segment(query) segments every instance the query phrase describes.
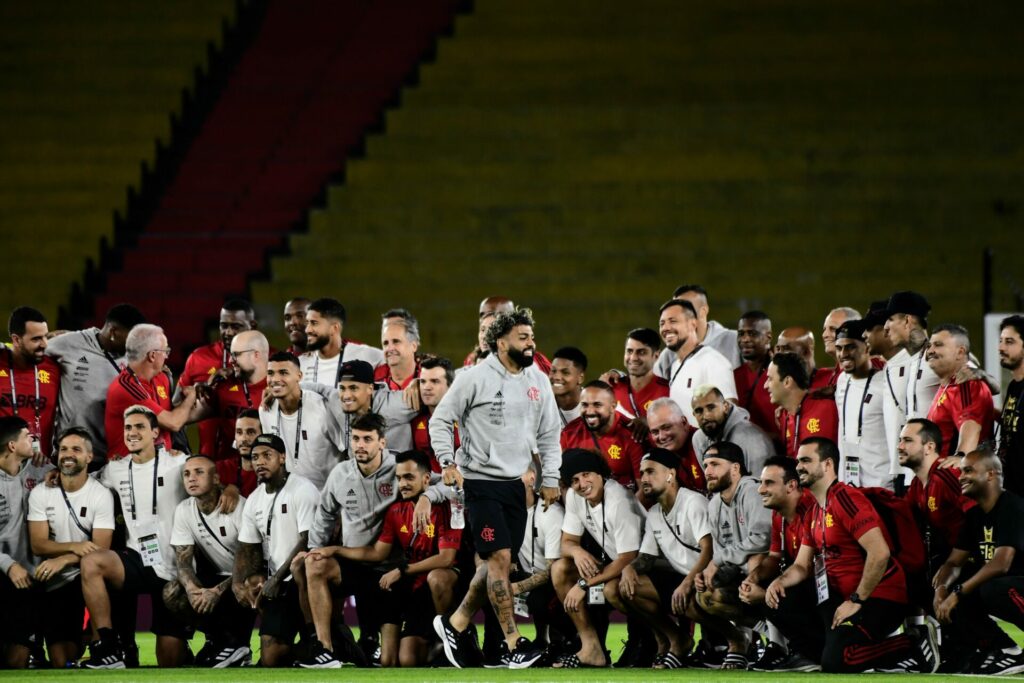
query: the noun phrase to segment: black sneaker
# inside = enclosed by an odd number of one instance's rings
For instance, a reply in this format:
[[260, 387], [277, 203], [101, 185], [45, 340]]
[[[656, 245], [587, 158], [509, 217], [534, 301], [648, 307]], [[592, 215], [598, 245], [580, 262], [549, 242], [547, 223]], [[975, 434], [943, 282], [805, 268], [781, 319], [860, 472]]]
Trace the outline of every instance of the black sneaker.
[[207, 640], [199, 651], [195, 655], [194, 660], [195, 666], [205, 668], [211, 666], [210, 662], [219, 650], [220, 648], [213, 640]]
[[318, 639], [311, 646], [309, 655], [304, 659], [297, 662], [298, 666], [302, 668], [318, 669], [337, 668], [341, 668], [342, 662], [336, 658], [332, 652], [324, 647]]
[[690, 667], [703, 668], [720, 669], [723, 663], [728, 650], [727, 646], [722, 648], [711, 645], [709, 641], [702, 639], [698, 644], [690, 659]]
[[761, 656], [750, 668], [755, 671], [768, 672], [803, 672], [820, 671], [820, 665], [797, 653], [789, 653], [776, 643], [769, 643], [765, 648]]
[[199, 664], [199, 660], [197, 655], [196, 665], [216, 669], [250, 666], [252, 661], [252, 653], [250, 647], [246, 645], [236, 645], [224, 644], [209, 656], [205, 664]]
[[116, 641], [106, 641], [100, 640], [89, 644], [90, 659], [82, 662], [81, 667], [87, 669], [123, 669], [127, 668], [125, 662], [124, 655], [120, 647]]
[[131, 644], [122, 647], [124, 661], [127, 668], [140, 668], [139, 655], [139, 649], [136, 643], [132, 642]]
[[530, 641], [524, 637], [520, 637], [517, 641], [515, 649], [509, 652], [506, 643], [502, 642], [501, 645], [503, 652], [501, 660], [506, 667], [510, 669], [523, 669], [528, 668], [543, 656], [545, 649], [535, 645]]
[[433, 628], [441, 642], [447, 659], [455, 668], [466, 668], [468, 664], [464, 655], [465, 645], [464, 633], [455, 630], [451, 625], [449, 618], [444, 615], [437, 615], [433, 621]]
[[937, 630], [932, 620], [926, 619], [924, 625], [916, 625], [905, 629], [906, 634], [913, 640], [920, 652], [917, 658], [918, 663], [917, 670], [921, 673], [936, 673], [941, 663]]
[[1013, 654], [1000, 650], [996, 650], [988, 655], [975, 673], [986, 675], [1010, 675], [1019, 673], [1024, 671], [1024, 652], [1020, 652]]
[[335, 646], [336, 656], [343, 662], [349, 662], [360, 668], [365, 668], [371, 665], [364, 652], [357, 642], [350, 628], [343, 623], [335, 623], [332, 627], [332, 638]]

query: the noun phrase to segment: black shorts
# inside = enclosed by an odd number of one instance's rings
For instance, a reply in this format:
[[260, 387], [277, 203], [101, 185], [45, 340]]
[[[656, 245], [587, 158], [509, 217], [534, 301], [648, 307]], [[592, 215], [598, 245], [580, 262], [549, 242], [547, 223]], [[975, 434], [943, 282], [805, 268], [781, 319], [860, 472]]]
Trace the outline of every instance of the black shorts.
[[69, 642], [82, 643], [85, 606], [80, 579], [77, 575], [75, 579], [54, 590], [42, 592], [41, 613], [46, 615], [41, 624], [40, 633], [49, 645], [61, 642]]
[[263, 598], [260, 602], [260, 635], [272, 637], [283, 643], [292, 644], [304, 621], [298, 599], [298, 591], [293, 581], [286, 581], [281, 583], [277, 598], [270, 600]]
[[34, 584], [25, 590], [16, 588], [6, 573], [0, 571], [0, 603], [3, 607], [4, 618], [0, 619], [0, 641], [11, 644], [22, 645], [27, 647], [31, 645], [31, 638], [37, 631], [40, 623], [42, 593]]
[[485, 559], [493, 552], [505, 549], [510, 550], [513, 563], [517, 561], [519, 551], [525, 538], [527, 517], [524, 484], [518, 479], [511, 481], [495, 481], [475, 479], [465, 479], [464, 486], [466, 503], [465, 508], [473, 542], [478, 554]]
[[382, 592], [379, 585], [380, 579], [390, 568], [383, 565], [362, 563], [334, 556], [339, 566], [341, 575], [341, 582], [339, 593], [341, 597], [355, 596], [356, 600], [373, 601], [382, 599]]
[[670, 612], [672, 608], [672, 596], [675, 591], [683, 580], [683, 577], [671, 570], [665, 569], [654, 569], [647, 574], [648, 578], [650, 579], [657, 594], [662, 608]]
[[193, 629], [177, 620], [164, 603], [163, 590], [168, 581], [157, 575], [153, 568], [145, 566], [139, 553], [131, 549], [116, 551], [123, 564], [125, 576], [122, 592], [135, 595], [149, 594], [152, 604], [152, 623], [151, 630], [155, 635], [172, 637], [182, 639], [190, 639]]
[[411, 581], [402, 580], [390, 591], [380, 591], [386, 598], [386, 606], [381, 620], [381, 624], [398, 624], [401, 628], [400, 638], [414, 636], [429, 639], [436, 637], [432, 624], [436, 612], [429, 584], [425, 581], [414, 590], [411, 586]]

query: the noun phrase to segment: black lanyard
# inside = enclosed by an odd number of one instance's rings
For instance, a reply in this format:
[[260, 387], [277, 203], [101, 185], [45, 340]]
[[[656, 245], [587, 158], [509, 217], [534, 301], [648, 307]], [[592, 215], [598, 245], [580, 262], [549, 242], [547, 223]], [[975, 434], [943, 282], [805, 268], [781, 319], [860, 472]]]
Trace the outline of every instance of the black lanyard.
[[204, 515], [199, 508], [198, 502], [194, 497], [193, 500], [195, 513], [200, 522], [214, 541], [224, 549], [229, 555], [233, 556], [234, 554], [230, 549], [226, 547], [224, 543], [219, 539], [207, 522]]
[[[41, 436], [40, 392], [40, 387], [38, 366], [33, 366], [34, 376], [35, 400], [33, 407], [34, 411], [34, 423], [35, 431], [32, 433], [37, 437]], [[11, 391], [11, 400], [13, 415], [17, 417], [19, 413], [18, 408], [17, 393], [15, 383], [15, 362], [13, 349], [8, 349], [10, 363], [9, 376]]]
[[[907, 409], [900, 405], [900, 403], [893, 386], [890, 375], [889, 371], [889, 367], [890, 366], [886, 365], [885, 370], [885, 375], [887, 384], [891, 395], [898, 409], [903, 411], [905, 415]], [[907, 407], [909, 409], [909, 403]]]
[[274, 516], [274, 512], [278, 498], [278, 497], [283, 490], [287, 483], [288, 476], [286, 475], [281, 486], [275, 494], [272, 501], [266, 524], [266, 531], [265, 535], [269, 542], [271, 534], [271, 527]]
[[[606, 520], [606, 507], [607, 501], [603, 500], [601, 504], [602, 508], [601, 537], [601, 560], [602, 564], [606, 564], [609, 560], [609, 557], [605, 549], [604, 542], [605, 544]], [[586, 513], [588, 519], [593, 525], [594, 521], [590, 513], [590, 502], [583, 498], [583, 502], [586, 507]]]
[[800, 438], [799, 438], [801, 415], [804, 401], [806, 400], [807, 394], [805, 394], [795, 414], [795, 422], [793, 438], [793, 448], [794, 458], [799, 446]]
[[634, 413], [634, 418], [638, 418], [641, 417], [639, 408], [635, 399], [631, 384], [631, 379], [627, 378], [626, 383], [627, 392], [628, 398]]
[[537, 530], [537, 516], [539, 509], [540, 497], [539, 499], [534, 491], [535, 499], [535, 503], [533, 507], [531, 519], [531, 572], [535, 572], [537, 567], [536, 562], [536, 540], [538, 535]]
[[[159, 455], [158, 449], [154, 458], [152, 492], [152, 515], [157, 516], [157, 495], [158, 477]], [[129, 471], [129, 486], [132, 521], [136, 521], [137, 517], [136, 500], [134, 488], [133, 465], [133, 460], [130, 459], [128, 467]]]
[[665, 525], [678, 543], [684, 547], [696, 553], [701, 553], [700, 549], [684, 542], [669, 522], [660, 503], [656, 503]]
[[[294, 458], [297, 460], [299, 456], [301, 435], [302, 413], [302, 401], [301, 396], [298, 404], [295, 437]], [[278, 408], [278, 431], [282, 437], [284, 436], [283, 427], [283, 414], [279, 403]]]
[[673, 386], [676, 378], [683, 368], [687, 362], [689, 360], [699, 351], [703, 348], [703, 344], [698, 344], [681, 362], [679, 368], [673, 373], [669, 383], [670, 388]]
[[558, 407], [559, 416], [563, 424], [563, 428], [567, 426], [568, 425], [568, 421], [565, 416], [563, 411], [559, 408]]
[[[917, 364], [917, 369], [911, 373], [911, 376], [908, 380], [908, 393], [907, 400], [909, 409], [911, 394], [913, 395], [913, 413], [916, 415], [918, 411], [918, 406], [917, 385], [920, 381], [923, 370], [921, 366], [924, 358], [924, 351], [922, 350], [919, 354]], [[912, 380], [914, 385], [912, 390], [910, 386], [910, 380]]]
[[[91, 536], [90, 531], [85, 528], [79, 520], [78, 517], [73, 508], [66, 492], [61, 484], [59, 487], [64, 501], [67, 507], [71, 519], [79, 529], [85, 535], [88, 540]], [[88, 483], [88, 478], [85, 482]]]
[[[338, 364], [336, 370], [336, 374], [333, 388], [337, 388], [341, 378], [342, 368], [344, 361], [344, 354], [347, 344], [346, 340], [342, 339], [340, 350], [338, 356]], [[319, 352], [318, 351], [314, 353], [313, 381], [317, 382], [318, 380]]]
[[96, 334], [96, 340], [99, 347], [101, 351], [107, 360], [109, 362], [116, 372], [120, 373], [121, 368], [117, 364], [115, 360], [111, 355], [103, 346], [101, 342], [101, 337], [99, 331]]
[[241, 382], [242, 388], [248, 407], [251, 408], [253, 407], [253, 403], [252, 403], [250, 391], [247, 382], [243, 381]]
[[[870, 384], [876, 370], [872, 369], [867, 377], [861, 399], [858, 414], [857, 438], [862, 438], [863, 424], [864, 409], [869, 395]], [[851, 386], [853, 379], [852, 374], [848, 379], [843, 400], [843, 438], [846, 434], [846, 408]]]

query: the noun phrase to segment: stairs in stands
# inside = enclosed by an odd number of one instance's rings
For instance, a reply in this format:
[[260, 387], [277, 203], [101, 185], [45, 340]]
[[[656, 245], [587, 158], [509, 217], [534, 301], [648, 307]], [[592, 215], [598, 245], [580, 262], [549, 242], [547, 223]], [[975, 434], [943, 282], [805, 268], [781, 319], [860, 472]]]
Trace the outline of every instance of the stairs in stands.
[[168, 112], [178, 111], [183, 91], [193, 82], [193, 73], [234, 13], [234, 0], [177, 0], [172, 3], [95, 0], [85, 3], [4, 2], [0, 7], [0, 207], [0, 230], [4, 254], [4, 284], [0, 291], [0, 308], [4, 319], [14, 306], [31, 305], [45, 312], [52, 327], [57, 324], [59, 307], [67, 304], [72, 284], [82, 280], [87, 259], [98, 263], [101, 239], [113, 239], [113, 212], [125, 210], [125, 189], [140, 182], [140, 164], [153, 164], [155, 144], [167, 143], [170, 131]]
[[[635, 326], [656, 326], [658, 306], [679, 283], [700, 281], [711, 291], [712, 316], [733, 327], [742, 310], [761, 307], [773, 315], [776, 330], [795, 323], [818, 329], [828, 309], [839, 304], [862, 307], [896, 289], [919, 288], [934, 302], [933, 321], [960, 320], [980, 331], [982, 247], [992, 245], [1006, 271], [1023, 258], [1021, 202], [1024, 131], [1018, 119], [1024, 94], [1024, 42], [1019, 41], [1024, 5], [1011, 2], [985, 5], [779, 0], [753, 5], [745, 2], [681, 3], [670, 0], [616, 3], [477, 0], [472, 14], [458, 18], [453, 38], [441, 42], [437, 57], [367, 145], [365, 158], [349, 163], [344, 181], [329, 188], [326, 206], [310, 211], [307, 232], [289, 237], [290, 252], [272, 258], [269, 280], [251, 285], [255, 302], [275, 311], [293, 293], [341, 292], [352, 318], [364, 325], [390, 306], [406, 305], [421, 317], [425, 348], [460, 359], [476, 337], [476, 302], [498, 292], [535, 307], [542, 350], [574, 342], [591, 356], [597, 369], [620, 363], [624, 332]], [[1009, 303], [1009, 288], [998, 280], [996, 307]]]
[[[96, 297], [95, 311], [131, 292], [134, 300], [165, 327], [173, 347], [183, 352], [206, 341], [206, 325], [215, 320], [222, 302], [228, 295], [245, 295], [248, 278], [265, 268], [265, 254], [284, 248], [286, 234], [303, 223], [305, 212], [331, 177], [341, 177], [347, 156], [358, 148], [363, 136], [417, 65], [433, 48], [437, 35], [453, 22], [455, 0], [306, 0], [269, 0], [262, 26], [230, 77], [213, 110], [182, 159], [176, 174], [133, 244], [121, 250], [121, 269], [107, 275], [104, 293]], [[176, 354], [171, 360], [180, 362], [185, 356]]]

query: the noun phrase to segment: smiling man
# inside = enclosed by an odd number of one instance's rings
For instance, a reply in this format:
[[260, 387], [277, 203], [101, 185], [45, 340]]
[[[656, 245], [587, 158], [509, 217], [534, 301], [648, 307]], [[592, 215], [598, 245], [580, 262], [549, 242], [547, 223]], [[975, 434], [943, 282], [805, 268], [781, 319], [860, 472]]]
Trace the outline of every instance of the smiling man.
[[1024, 316], [1015, 315], [1003, 319], [1000, 324], [1000, 334], [998, 350], [1001, 367], [1011, 373], [1011, 380], [1006, 388], [1001, 420], [999, 454], [1005, 468], [1005, 487], [1019, 495], [1024, 493], [1024, 421], [1020, 418], [1024, 410]]
[[604, 457], [611, 471], [611, 476], [620, 484], [633, 492], [637, 491], [643, 450], [633, 437], [632, 431], [627, 427], [625, 418], [615, 411], [615, 397], [611, 387], [599, 379], [587, 384], [582, 393], [580, 403], [581, 415], [563, 429], [560, 442], [563, 451], [573, 448], [596, 450]]
[[928, 364], [940, 381], [940, 386], [926, 417], [938, 426], [941, 432], [946, 454], [962, 454], [972, 451], [992, 437], [995, 416], [991, 391], [984, 379], [969, 379], [962, 382], [958, 381], [958, 375], [968, 364], [970, 352], [970, 342], [966, 328], [953, 324], [937, 326], [933, 331], [925, 358]]
[[588, 364], [587, 356], [579, 349], [575, 347], [561, 347], [554, 353], [549, 374], [552, 390], [562, 419], [563, 429], [580, 415], [581, 409], [580, 402], [585, 375]]
[[0, 351], [0, 416], [12, 416], [24, 418], [29, 426], [36, 464], [42, 464], [42, 458], [52, 454], [52, 442], [61, 383], [61, 368], [54, 360], [46, 355], [48, 327], [46, 319], [37, 309], [22, 306], [14, 310], [9, 319], [10, 347]]

